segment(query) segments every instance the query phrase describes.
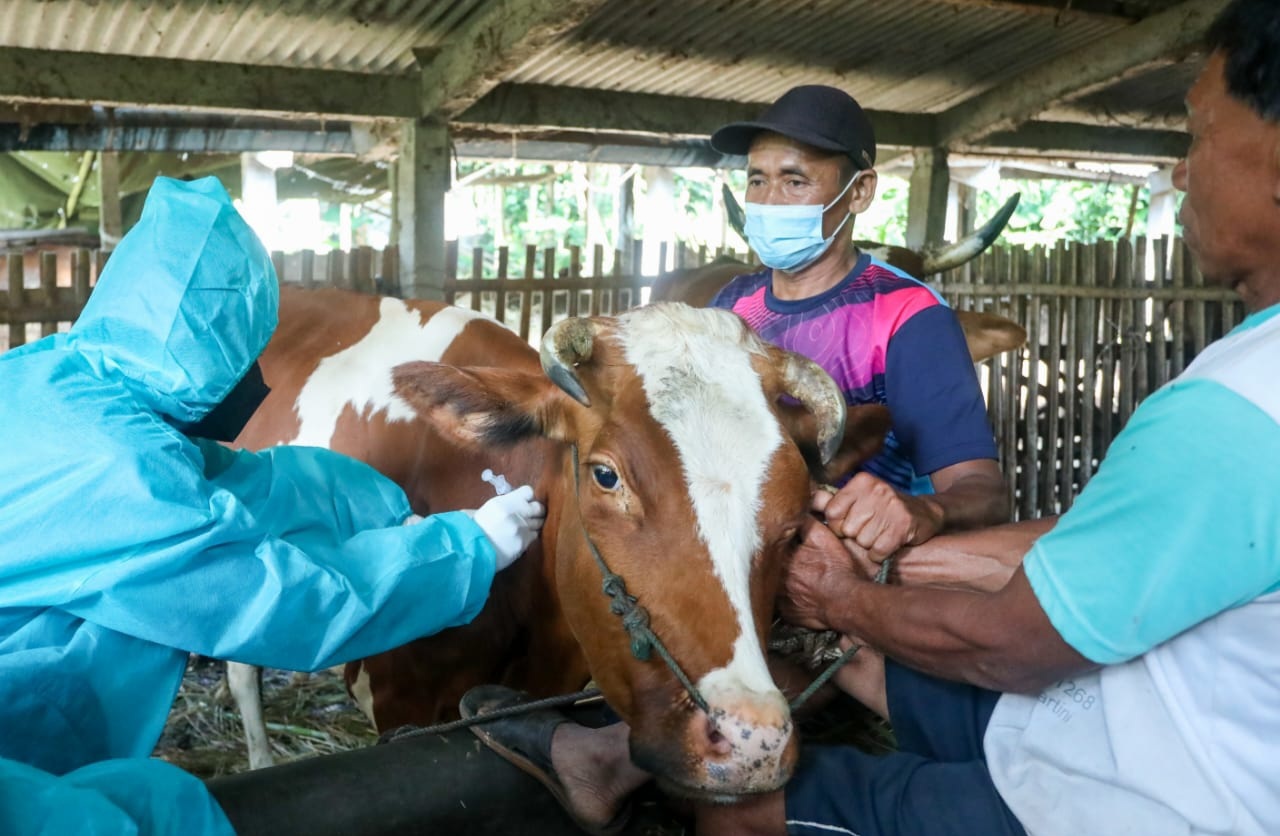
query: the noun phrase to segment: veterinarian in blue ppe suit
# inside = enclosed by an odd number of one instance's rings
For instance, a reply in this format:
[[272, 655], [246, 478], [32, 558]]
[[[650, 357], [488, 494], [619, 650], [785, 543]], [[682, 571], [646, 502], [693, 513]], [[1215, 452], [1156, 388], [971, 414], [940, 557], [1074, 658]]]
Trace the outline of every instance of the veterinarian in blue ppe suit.
[[485, 602], [495, 572], [515, 559], [536, 535], [543, 511], [527, 487], [494, 499], [474, 513], [452, 512], [417, 521], [401, 489], [360, 462], [317, 448], [279, 447], [263, 453], [237, 452], [195, 435], [227, 435], [201, 426], [216, 408], [224, 429], [242, 390], [262, 386], [252, 368], [276, 326], [279, 287], [267, 254], [215, 179], [190, 183], [157, 179], [139, 222], [113, 254], [82, 315], [69, 332], [0, 355], [0, 666], [0, 833], [230, 833], [230, 826], [198, 780], [170, 765], [146, 760], [159, 738], [190, 653], [285, 669], [312, 670], [383, 651], [471, 619]]

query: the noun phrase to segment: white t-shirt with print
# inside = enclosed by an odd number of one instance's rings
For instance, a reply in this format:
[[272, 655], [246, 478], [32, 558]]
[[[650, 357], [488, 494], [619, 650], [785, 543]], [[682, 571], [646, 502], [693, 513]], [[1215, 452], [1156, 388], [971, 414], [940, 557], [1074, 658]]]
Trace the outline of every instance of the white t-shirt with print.
[[1180, 377], [1146, 400], [1111, 446], [1101, 469], [1057, 526], [1034, 546], [1024, 565], [1037, 598], [1060, 635], [1077, 651], [1104, 667], [1058, 683], [1036, 696], [1002, 695], [986, 730], [985, 749], [996, 788], [1032, 836], [1180, 836], [1184, 834], [1280, 835], [1280, 314], [1278, 305], [1253, 315], [1225, 338], [1207, 348]]

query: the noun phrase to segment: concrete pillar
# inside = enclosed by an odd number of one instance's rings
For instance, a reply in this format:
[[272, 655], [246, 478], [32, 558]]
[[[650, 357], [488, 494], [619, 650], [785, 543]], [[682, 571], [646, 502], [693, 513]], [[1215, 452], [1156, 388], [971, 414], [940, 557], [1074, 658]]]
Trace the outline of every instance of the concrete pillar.
[[397, 181], [396, 197], [399, 226], [398, 244], [400, 271], [400, 286], [404, 297], [443, 301], [446, 269], [445, 220], [445, 196], [452, 186], [452, 165], [447, 124], [431, 119], [406, 122], [403, 131], [400, 156], [396, 167]]
[[1176, 218], [1181, 196], [1174, 188], [1172, 182], [1172, 168], [1164, 168], [1148, 176], [1148, 186], [1150, 193], [1146, 233], [1149, 237], [1156, 238], [1164, 236], [1173, 236], [1176, 232]]
[[669, 269], [669, 264], [660, 264], [658, 260], [661, 253], [661, 244], [667, 243], [667, 261], [673, 260], [677, 226], [674, 173], [668, 167], [646, 166], [642, 169], [646, 187], [644, 199], [640, 206], [640, 225], [644, 228], [645, 250], [642, 270], [647, 275], [655, 275]]
[[913, 150], [913, 168], [909, 183], [908, 216], [906, 235], [906, 244], [908, 248], [919, 250], [923, 245], [937, 243], [944, 238], [950, 180], [946, 150], [941, 148], [918, 148]]
[[99, 213], [99, 228], [100, 248], [105, 251], [112, 251], [123, 235], [119, 182], [119, 168], [118, 151], [104, 151], [99, 154], [97, 162], [99, 181], [100, 206]]
[[292, 152], [247, 152], [241, 154], [241, 190], [240, 213], [268, 250], [281, 249], [276, 172], [277, 168], [292, 166]]
[[633, 166], [625, 175], [618, 187], [616, 218], [617, 223], [616, 242], [616, 248], [628, 254], [630, 245], [635, 236], [635, 210], [636, 204], [634, 187], [637, 171]]

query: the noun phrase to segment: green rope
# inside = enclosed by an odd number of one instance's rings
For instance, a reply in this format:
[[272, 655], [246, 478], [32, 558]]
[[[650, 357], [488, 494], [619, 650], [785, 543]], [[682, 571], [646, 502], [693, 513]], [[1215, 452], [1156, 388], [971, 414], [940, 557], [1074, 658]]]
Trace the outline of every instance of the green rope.
[[384, 743], [433, 734], [441, 734], [482, 724], [507, 717], [519, 715], [546, 708], [556, 708], [602, 697], [600, 691], [594, 687], [576, 692], [520, 703], [491, 711], [468, 718], [436, 724], [427, 727], [403, 726], [392, 729], [380, 736], [378, 743]]
[[656, 651], [688, 694], [695, 705], [705, 713], [710, 714], [708, 703], [650, 626], [650, 619], [647, 610], [638, 604], [638, 599], [628, 593], [623, 578], [610, 570], [606, 562], [589, 535], [585, 523], [581, 518], [578, 446], [574, 443], [571, 447], [575, 493], [583, 536], [589, 550], [601, 571], [603, 579], [602, 590], [610, 599], [610, 611], [621, 618], [623, 626], [628, 634], [633, 656], [641, 661], [648, 661], [652, 649]]
[[[810, 698], [840, 670], [864, 645], [852, 645], [835, 660], [794, 700], [790, 704], [790, 710], [794, 712]], [[886, 584], [893, 565], [893, 558], [889, 557], [882, 562], [874, 579], [875, 583]]]

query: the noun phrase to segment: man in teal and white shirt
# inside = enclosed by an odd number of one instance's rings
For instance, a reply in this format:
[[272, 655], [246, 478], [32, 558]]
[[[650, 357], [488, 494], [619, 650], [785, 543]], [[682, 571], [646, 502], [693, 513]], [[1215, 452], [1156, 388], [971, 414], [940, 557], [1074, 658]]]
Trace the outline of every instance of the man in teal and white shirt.
[[810, 627], [835, 629], [882, 652], [859, 654], [837, 678], [842, 687], [888, 717], [899, 734], [900, 751], [877, 759], [845, 748], [810, 748], [785, 793], [699, 812], [699, 832], [951, 836], [986, 834], [1077, 836], [1220, 834], [1270, 836], [1280, 833], [1280, 431], [1280, 9], [1273, 0], [1233, 0], [1209, 32], [1210, 57], [1187, 99], [1192, 146], [1173, 177], [1186, 196], [1180, 215], [1187, 241], [1208, 281], [1237, 291], [1251, 313], [1239, 327], [1204, 351], [1181, 376], [1145, 401], [1113, 443], [1098, 474], [1062, 518], [942, 536], [898, 554], [899, 586], [873, 585], [827, 527], [815, 524], [785, 579], [784, 616]]

